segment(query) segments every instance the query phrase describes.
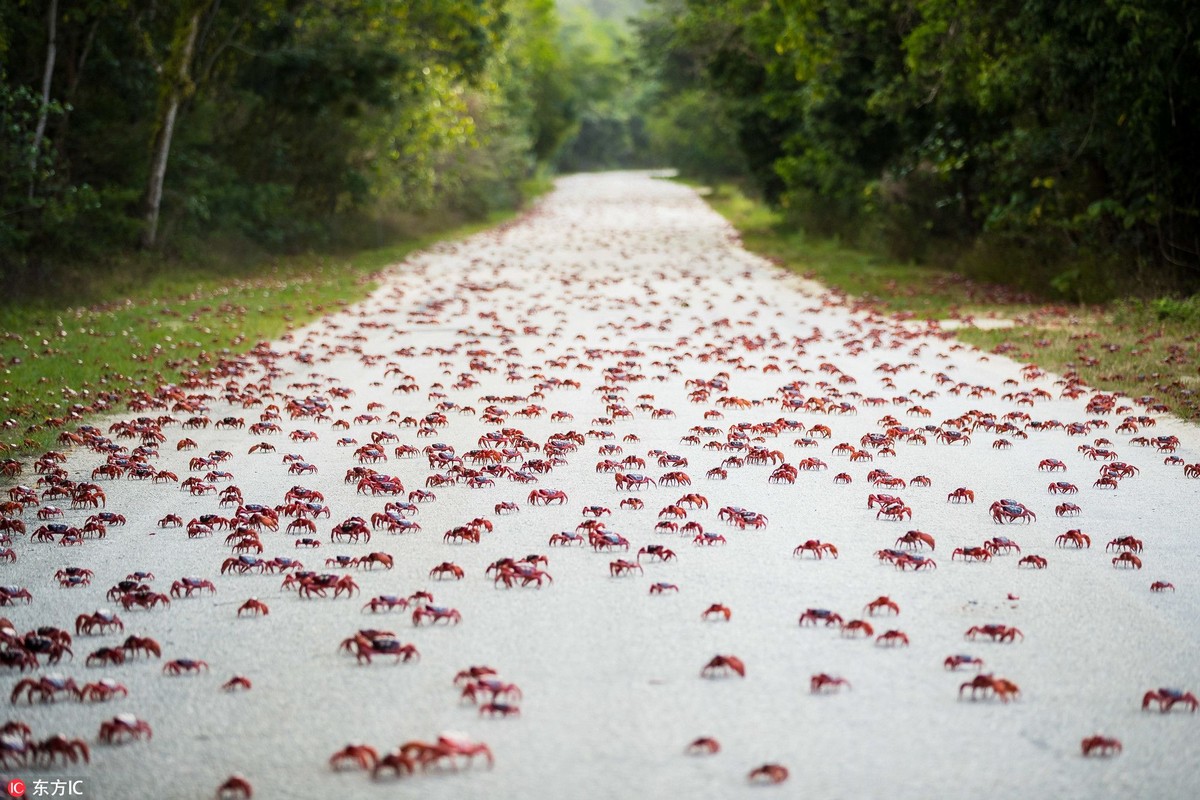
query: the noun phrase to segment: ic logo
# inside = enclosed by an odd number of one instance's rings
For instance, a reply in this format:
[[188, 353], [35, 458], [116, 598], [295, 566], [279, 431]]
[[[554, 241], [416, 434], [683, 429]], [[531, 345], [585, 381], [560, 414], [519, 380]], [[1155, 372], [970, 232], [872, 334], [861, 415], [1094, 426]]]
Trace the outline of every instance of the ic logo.
[[24, 797], [26, 790], [26, 785], [21, 779], [11, 779], [6, 786], [6, 791], [11, 798], [20, 798]]

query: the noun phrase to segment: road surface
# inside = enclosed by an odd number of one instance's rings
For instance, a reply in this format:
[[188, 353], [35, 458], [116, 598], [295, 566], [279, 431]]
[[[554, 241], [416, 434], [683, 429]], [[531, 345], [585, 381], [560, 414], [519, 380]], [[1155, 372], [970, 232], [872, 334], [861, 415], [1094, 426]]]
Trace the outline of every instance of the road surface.
[[[74, 634], [74, 660], [7, 677], [8, 684], [58, 671], [81, 684], [112, 677], [130, 693], [107, 702], [13, 703], [8, 718], [27, 722], [38, 741], [58, 731], [92, 745], [91, 765], [8, 769], [26, 781], [74, 776], [87, 797], [209, 798], [229, 774], [245, 775], [258, 798], [387, 797], [733, 798], [766, 792], [747, 777], [765, 763], [787, 768], [786, 795], [831, 798], [1187, 797], [1200, 752], [1196, 713], [1142, 711], [1143, 693], [1163, 686], [1200, 692], [1200, 548], [1194, 525], [1200, 481], [1186, 478], [1184, 465], [1200, 462], [1200, 437], [1193, 426], [955, 342], [935, 326], [878, 316], [741, 250], [736, 233], [688, 188], [639, 173], [569, 177], [529, 215], [497, 230], [433, 248], [390, 270], [375, 296], [228, 364], [223, 373], [157, 392], [161, 402], [103, 422], [104, 436], [132, 448], [109, 424], [170, 416], [150, 467], [163, 481], [95, 478], [125, 524], [71, 547], [15, 535], [3, 583], [29, 588], [34, 601], [3, 609], [19, 634], [49, 624]], [[354, 578], [355, 596], [305, 599], [277, 573], [219, 574], [232, 549], [219, 522], [211, 537], [157, 524], [163, 517], [235, 516], [238, 504], [219, 501], [235, 485], [245, 505], [282, 506], [292, 486], [319, 492], [328, 511], [306, 532], [299, 507], [280, 513], [278, 531], [261, 529], [262, 558], [299, 558], [310, 571]], [[354, 741], [385, 751], [444, 733], [489, 745], [496, 764], [446, 757], [399, 779], [328, 767], [329, 756]], [[212, 580], [215, 589], [148, 610], [122, 608], [107, 592], [136, 569], [154, 573], [153, 593], [185, 577]], [[484, 716], [453, 681], [460, 670], [486, 664], [522, 692], [498, 698], [520, 714]], [[371, 516], [425, 488], [436, 497], [397, 514], [420, 530], [373, 528], [369, 542], [331, 542], [336, 525]], [[425, 592], [462, 615], [460, 624], [413, 625], [412, 609], [366, 614], [369, 599]], [[387, 630], [420, 653], [408, 664], [381, 655], [364, 665], [338, 646], [361, 629]], [[163, 657], [88, 668], [84, 658], [133, 634], [156, 638]], [[943, 666], [959, 653], [983, 659], [983, 671], [1020, 688], [1011, 701], [959, 688], [980, 672]], [[95, 742], [100, 723], [124, 712], [150, 723], [154, 738], [112, 747]], [[543, 585], [495, 581], [491, 563], [545, 554]], [[879, 558], [910, 530], [930, 534], [937, 546], [907, 549], [937, 566]], [[75, 618], [108, 607], [121, 617], [125, 631], [75, 636]], [[76, 446], [62, 465], [71, 481], [87, 483], [106, 455]], [[872, 636], [798, 621], [810, 608], [869, 623]], [[621, 539], [549, 546], [591, 517]], [[374, 494], [347, 472], [358, 467], [400, 479], [402, 494]], [[1120, 739], [1124, 751], [1113, 758], [1082, 758], [1081, 739], [1098, 733]], [[964, 636], [971, 627], [1014, 626], [1024, 636], [1009, 643]], [[93, 570], [90, 585], [60, 589], [53, 575], [66, 566]], [[714, 656], [736, 656], [745, 675], [701, 675]], [[1142, 540], [1141, 569], [1119, 560], [1121, 536]], [[376, 551], [393, 557], [393, 569], [338, 566]], [[204, 660], [209, 669], [171, 677], [162, 668], [175, 659]], [[821, 672], [847, 680], [847, 688], [813, 694], [810, 679]], [[479, 518], [480, 542], [446, 541], [444, 534]], [[96, 510], [49, 498], [77, 528]], [[997, 536], [1020, 546], [977, 560], [969, 554]], [[897, 520], [867, 502], [873, 493], [898, 496]], [[685, 755], [696, 737], [716, 738], [718, 754]], [[866, 604], [886, 595], [900, 612], [868, 616]], [[563, 504], [531, 505], [535, 490], [564, 492]], [[429, 575], [443, 561], [463, 568], [461, 581]], [[236, 614], [252, 596], [269, 606], [266, 617]], [[991, 506], [1004, 499], [1016, 520], [997, 524]], [[810, 540], [834, 545], [822, 558], [797, 547]], [[235, 674], [251, 680], [249, 692], [220, 689]], [[386, 459], [361, 462], [375, 436]], [[1096, 485], [1114, 461], [1134, 468]], [[431, 464], [426, 447], [464, 459]], [[189, 477], [212, 486], [194, 495], [181, 487]], [[618, 490], [615, 471], [645, 480]], [[31, 534], [40, 524], [33, 505], [22, 516]], [[1027, 555], [1044, 556], [1046, 568], [1018, 565]], [[1059, 481], [1078, 487], [1072, 495], [1048, 492]], [[1055, 516], [1065, 502], [1080, 507], [1078, 516]], [[613, 576], [615, 560], [639, 565]]]

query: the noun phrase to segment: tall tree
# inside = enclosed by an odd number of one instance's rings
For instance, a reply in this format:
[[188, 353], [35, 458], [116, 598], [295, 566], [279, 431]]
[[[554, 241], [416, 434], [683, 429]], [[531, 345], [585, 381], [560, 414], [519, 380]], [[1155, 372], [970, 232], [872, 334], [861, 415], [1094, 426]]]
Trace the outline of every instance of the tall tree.
[[170, 150], [180, 106], [196, 91], [192, 77], [192, 63], [202, 20], [206, 13], [214, 12], [219, 5], [220, 0], [190, 0], [179, 9], [178, 18], [166, 60], [156, 66], [161, 77], [159, 107], [156, 115], [149, 173], [144, 206], [144, 225], [141, 241], [143, 248], [152, 248], [156, 245], [160, 209]]
[[[30, 173], [35, 175], [38, 156], [50, 111], [51, 95], [51, 85], [57, 54], [57, 36], [58, 0], [51, 0], [47, 12], [47, 49], [42, 81], [41, 102], [30, 155]], [[31, 179], [28, 192], [31, 199], [34, 192], [34, 184]]]

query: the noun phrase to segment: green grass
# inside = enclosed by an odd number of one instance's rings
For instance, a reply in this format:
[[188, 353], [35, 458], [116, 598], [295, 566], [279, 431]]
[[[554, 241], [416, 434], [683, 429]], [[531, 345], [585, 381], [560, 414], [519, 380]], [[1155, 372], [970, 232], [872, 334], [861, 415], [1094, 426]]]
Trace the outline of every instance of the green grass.
[[437, 241], [464, 237], [515, 216], [513, 211], [397, 244], [338, 257], [310, 255], [236, 264], [221, 259], [204, 266], [170, 267], [141, 258], [96, 287], [84, 284], [62, 291], [74, 301], [71, 305], [45, 302], [0, 305], [0, 453], [45, 449], [62, 430], [107, 409], [123, 410], [132, 390], [153, 391], [159, 384], [176, 382], [192, 371], [207, 371], [222, 358], [245, 353], [258, 342], [276, 339], [287, 331], [367, 296], [377, 284], [378, 271]]
[[1193, 321], [1161, 317], [1156, 309], [1163, 303], [1126, 300], [1095, 309], [1083, 309], [1074, 314], [1053, 307], [1019, 317], [1017, 327], [1005, 330], [963, 329], [958, 337], [978, 347], [1063, 374], [1073, 371], [1090, 386], [1123, 392], [1132, 398], [1155, 398], [1150, 402], [1165, 405], [1180, 417], [1200, 422], [1200, 325]]
[[963, 341], [1060, 374], [1075, 373], [1091, 386], [1140, 398], [1151, 397], [1185, 419], [1200, 421], [1200, 297], [1120, 301], [1101, 306], [1073, 306], [1047, 303], [1001, 286], [980, 284], [948, 271], [899, 263], [789, 228], [780, 214], [731, 186], [724, 186], [702, 193], [711, 206], [740, 230], [746, 248], [881, 311], [925, 319], [989, 318], [1015, 321], [1015, 328], [989, 330], [967, 327], [957, 333]]
[[705, 200], [739, 230], [747, 248], [799, 272], [833, 289], [859, 298], [889, 312], [931, 319], [941, 319], [991, 315], [997, 307], [1030, 309], [1034, 307], [1034, 299], [1002, 286], [979, 284], [949, 271], [892, 261], [878, 255], [844, 246], [835, 241], [808, 236], [805, 232], [788, 227], [782, 214], [732, 186], [723, 185], [705, 194]]

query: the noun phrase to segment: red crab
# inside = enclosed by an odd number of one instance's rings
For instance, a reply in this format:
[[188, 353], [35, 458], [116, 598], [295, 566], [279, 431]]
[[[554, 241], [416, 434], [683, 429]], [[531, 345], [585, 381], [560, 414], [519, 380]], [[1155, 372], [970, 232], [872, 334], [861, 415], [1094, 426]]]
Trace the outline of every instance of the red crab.
[[866, 605], [864, 611], [868, 614], [873, 616], [879, 613], [886, 611], [891, 614], [900, 614], [899, 606], [887, 596], [880, 596]]
[[728, 607], [722, 604], [714, 603], [707, 608], [701, 615], [702, 619], [707, 620], [715, 618], [722, 618], [726, 621], [730, 620], [732, 613]]
[[799, 545], [793, 550], [793, 556], [802, 556], [806, 553], [811, 553], [816, 559], [821, 560], [826, 553], [830, 555], [836, 560], [838, 557], [838, 550], [833, 544], [814, 539], [810, 539]]
[[947, 495], [947, 502], [956, 503], [974, 503], [975, 499], [975, 495], [973, 491], [964, 487], [960, 487]]
[[966, 631], [965, 637], [973, 640], [979, 635], [988, 636], [992, 641], [1013, 642], [1018, 635], [1023, 641], [1024, 635], [1019, 629], [1001, 624], [986, 624], [973, 626]]
[[152, 729], [148, 723], [135, 717], [131, 714], [119, 714], [111, 719], [101, 723], [98, 736], [101, 742], [107, 744], [118, 744], [128, 741], [141, 740], [143, 737], [148, 740], [152, 738]]
[[838, 690], [843, 687], [848, 689], [852, 686], [849, 681], [843, 678], [830, 675], [826, 673], [820, 673], [812, 676], [810, 680], [810, 692], [814, 694], [819, 694], [825, 692], [833, 692]]
[[426, 620], [431, 624], [444, 621], [447, 625], [460, 623], [462, 618], [460, 612], [452, 608], [425, 605], [414, 610], [412, 616], [413, 625], [417, 626]]
[[1200, 707], [1200, 699], [1192, 692], [1169, 688], [1158, 688], [1144, 693], [1141, 709], [1146, 711], [1152, 703], [1157, 703], [1161, 713], [1168, 713], [1175, 705], [1180, 704], [1187, 707], [1189, 711], [1194, 712]]
[[963, 654], [956, 654], [946, 658], [943, 663], [944, 669], [955, 671], [961, 667], [973, 667], [978, 670], [981, 670], [984, 664], [983, 659], [971, 655]]
[[716, 655], [701, 669], [701, 677], [720, 677], [735, 674], [741, 677], [745, 677], [745, 665], [738, 657], [731, 655]]
[[1118, 754], [1122, 751], [1122, 744], [1117, 738], [1100, 735], [1095, 735], [1084, 738], [1081, 742], [1081, 750], [1084, 757], [1098, 756], [1103, 757], [1109, 757]]
[[752, 783], [758, 783], [774, 785], [780, 784], [786, 781], [789, 776], [789, 772], [787, 768], [781, 765], [772, 763], [766, 763], [752, 770], [748, 775], [748, 780]]
[[549, 489], [536, 489], [531, 491], [528, 497], [528, 501], [530, 505], [536, 505], [565, 504], [568, 499], [567, 494], [561, 490]]

